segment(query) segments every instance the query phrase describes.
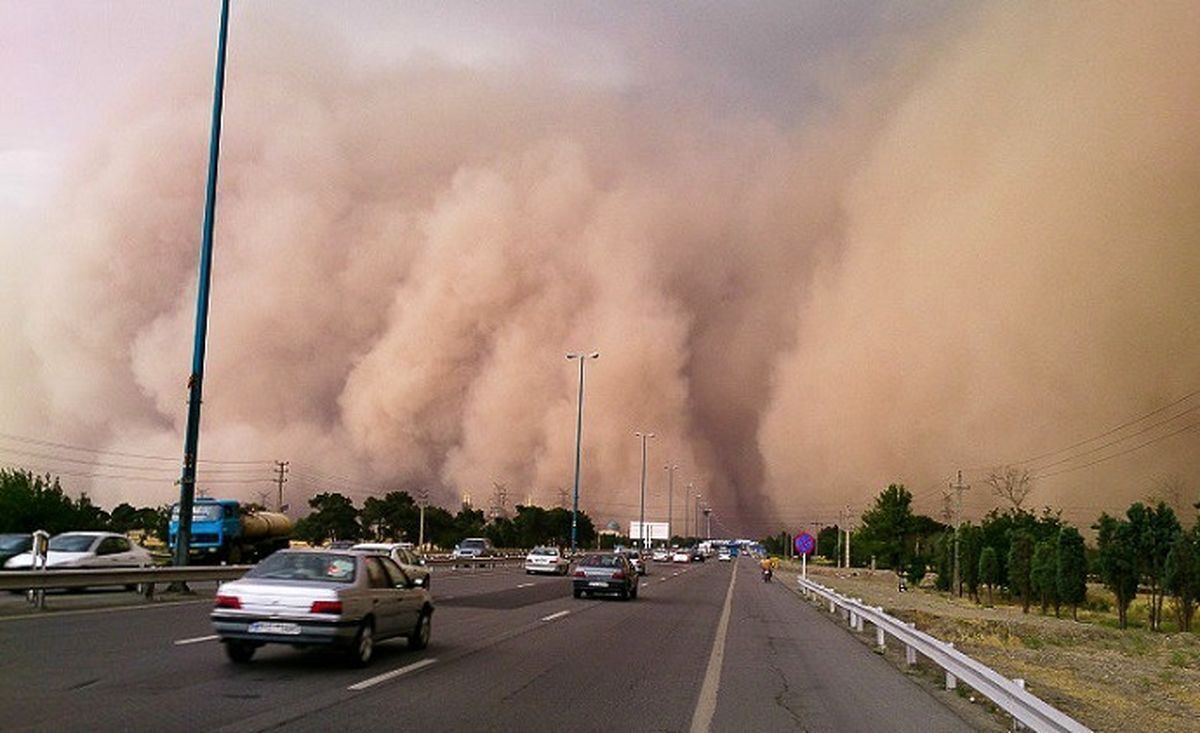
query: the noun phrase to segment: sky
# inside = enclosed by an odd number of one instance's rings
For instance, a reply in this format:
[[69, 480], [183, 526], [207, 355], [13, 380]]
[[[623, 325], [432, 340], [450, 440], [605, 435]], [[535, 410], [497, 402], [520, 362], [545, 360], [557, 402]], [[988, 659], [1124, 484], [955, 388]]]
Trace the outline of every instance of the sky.
[[[273, 494], [274, 461], [288, 461], [288, 503], [336, 489], [361, 500], [396, 488], [487, 508], [502, 486], [513, 503], [559, 504], [573, 481], [578, 372], [567, 351], [600, 351], [585, 377], [581, 506], [600, 521], [636, 519], [640, 510], [641, 432], [655, 432], [648, 448], [646, 519], [664, 520], [670, 501], [677, 530], [698, 493], [722, 534], [794, 530], [862, 511], [889, 482], [907, 484], [919, 510], [940, 516], [944, 489], [963, 470], [967, 519], [997, 506], [985, 478], [1009, 464], [1034, 476], [1028, 506], [1054, 505], [1081, 527], [1140, 498], [1163, 497], [1190, 515], [1200, 484], [1200, 9], [1194, 3], [880, 2], [513, 3], [242, 2], [232, 4], [198, 481], [211, 494], [258, 500]], [[0, 3], [0, 334], [0, 464], [53, 472], [101, 504], [161, 504], [174, 499], [186, 409], [218, 11], [214, 0]]]

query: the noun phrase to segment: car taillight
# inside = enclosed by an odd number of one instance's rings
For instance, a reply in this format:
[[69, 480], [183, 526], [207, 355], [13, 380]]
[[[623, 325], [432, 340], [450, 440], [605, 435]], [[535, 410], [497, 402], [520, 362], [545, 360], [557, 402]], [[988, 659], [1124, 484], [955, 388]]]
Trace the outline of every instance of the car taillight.
[[215, 608], [240, 609], [242, 608], [240, 600], [237, 596], [225, 595], [218, 594], [215, 598]]
[[615, 580], [622, 580], [626, 577], [624, 571], [618, 570], [612, 574], [611, 578]]
[[310, 612], [316, 614], [340, 614], [343, 609], [341, 601], [314, 601], [311, 606]]
[[580, 578], [584, 578], [587, 577], [585, 572], [582, 570], [578, 570], [574, 573], [574, 577]]

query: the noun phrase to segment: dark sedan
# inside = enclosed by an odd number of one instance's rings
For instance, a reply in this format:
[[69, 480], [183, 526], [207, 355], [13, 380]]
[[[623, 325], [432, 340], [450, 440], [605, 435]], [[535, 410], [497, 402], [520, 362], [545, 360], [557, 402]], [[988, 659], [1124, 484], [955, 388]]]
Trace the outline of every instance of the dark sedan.
[[623, 600], [637, 598], [639, 574], [626, 555], [619, 553], [592, 553], [584, 556], [576, 563], [573, 581], [573, 593], [575, 598], [597, 594], [608, 594], [615, 595]]

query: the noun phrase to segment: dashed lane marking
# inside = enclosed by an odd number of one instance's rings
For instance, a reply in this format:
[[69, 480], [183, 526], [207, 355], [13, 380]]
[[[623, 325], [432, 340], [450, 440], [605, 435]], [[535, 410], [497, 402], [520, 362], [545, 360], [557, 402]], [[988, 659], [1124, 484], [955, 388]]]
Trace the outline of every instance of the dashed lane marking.
[[177, 640], [172, 643], [176, 646], [181, 646], [211, 641], [219, 639], [218, 635], [210, 635], [206, 636], [192, 638]]
[[388, 672], [381, 674], [350, 686], [347, 689], [351, 691], [360, 691], [381, 683], [418, 670], [433, 664], [438, 660], [434, 659], [425, 659]]
[[526, 583], [518, 584], [516, 587], [519, 589], [524, 588], [531, 587], [535, 585], [536, 584], [532, 582], [528, 582]]
[[571, 613], [569, 610], [565, 610], [547, 616], [539, 619], [544, 622], [549, 622], [566, 616]]

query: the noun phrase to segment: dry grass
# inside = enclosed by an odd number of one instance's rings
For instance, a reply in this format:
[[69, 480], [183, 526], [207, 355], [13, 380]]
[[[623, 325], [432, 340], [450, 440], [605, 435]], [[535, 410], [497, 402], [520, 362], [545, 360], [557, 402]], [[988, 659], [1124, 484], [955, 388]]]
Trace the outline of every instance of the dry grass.
[[808, 568], [816, 581], [877, 606], [944, 640], [1009, 677], [1026, 679], [1027, 689], [1097, 731], [1123, 731], [1142, 730], [1192, 732], [1200, 730], [1200, 641], [1196, 633], [1152, 632], [1145, 629], [1146, 603], [1140, 599], [1130, 614], [1134, 628], [1118, 630], [1111, 596], [1101, 588], [1089, 588], [1088, 608], [1079, 610], [1080, 622], [1071, 621], [1068, 609], [1064, 618], [1042, 616], [1037, 608], [1024, 615], [1019, 605], [1005, 605], [997, 594], [995, 607], [985, 607], [924, 588], [898, 593], [894, 576], [886, 572], [852, 574], [827, 568]]

